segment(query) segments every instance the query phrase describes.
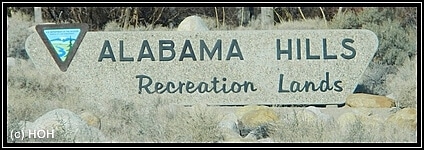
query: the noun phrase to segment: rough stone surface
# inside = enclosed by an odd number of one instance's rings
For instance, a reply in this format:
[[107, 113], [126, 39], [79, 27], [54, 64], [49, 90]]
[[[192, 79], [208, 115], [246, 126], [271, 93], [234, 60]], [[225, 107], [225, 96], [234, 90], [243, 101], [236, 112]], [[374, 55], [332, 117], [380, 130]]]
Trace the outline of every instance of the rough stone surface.
[[241, 117], [238, 121], [238, 128], [240, 131], [240, 135], [243, 136], [249, 137], [249, 135], [251, 135], [250, 137], [254, 137], [257, 139], [263, 138], [267, 137], [269, 133], [273, 130], [275, 123], [276, 123], [280, 120], [276, 112], [268, 107], [264, 106], [245, 106], [247, 107], [240, 108], [236, 114], [241, 115]]
[[[88, 126], [86, 122], [80, 118], [77, 114], [65, 109], [56, 109], [48, 112], [31, 123], [27, 122], [23, 129], [25, 131], [37, 131], [42, 130], [51, 132], [53, 131], [56, 139], [60, 138], [59, 142], [106, 142], [106, 138], [104, 136], [101, 131], [96, 128]], [[29, 135], [27, 132], [25, 135]]]
[[259, 139], [258, 142], [261, 143], [274, 143], [275, 141], [271, 138], [265, 138], [263, 139]]
[[414, 108], [405, 108], [400, 110], [388, 117], [387, 122], [389, 122], [397, 125], [404, 128], [415, 130], [417, 129], [417, 110]]
[[198, 16], [190, 16], [186, 18], [179, 24], [177, 31], [207, 31], [209, 30], [207, 26], [203, 20]]
[[317, 121], [330, 124], [331, 123], [334, 121], [334, 117], [325, 113], [321, 112], [319, 108], [312, 106], [310, 106], [304, 109], [307, 112], [309, 112], [313, 114], [313, 119], [311, 119]]
[[233, 113], [228, 113], [228, 114], [224, 116], [224, 118], [220, 121], [219, 126], [221, 129], [222, 130], [228, 132], [226, 131], [234, 133], [239, 133], [239, 131], [237, 127], [237, 116]]
[[224, 141], [219, 142], [222, 143], [256, 143], [257, 141], [258, 140], [254, 140], [249, 138], [236, 137], [232, 137], [230, 138], [224, 139]]
[[347, 112], [345, 113], [344, 113], [337, 118], [337, 122], [341, 131], [345, 131], [348, 132], [355, 130], [359, 130], [355, 128], [366, 129], [380, 129], [384, 122], [384, 119], [380, 117], [373, 115], [367, 115], [362, 113], [352, 112]]
[[[78, 96], [81, 100], [96, 101], [101, 108], [107, 99], [119, 99], [152, 103], [160, 99], [186, 105], [190, 105], [194, 103], [204, 103], [210, 105], [280, 104], [343, 104], [347, 96], [353, 92], [361, 76], [371, 59], [377, 48], [378, 42], [375, 34], [367, 30], [266, 30], [262, 31], [200, 31], [180, 32], [158, 31], [128, 32], [87, 32], [66, 72], [61, 72], [38, 34], [34, 33], [27, 39], [26, 48], [31, 60], [42, 74], [56, 74], [66, 79], [61, 83], [72, 89], [77, 89], [81, 92]], [[191, 81], [196, 87], [202, 82], [209, 84], [207, 88], [212, 89], [214, 77], [216, 81], [216, 90], [220, 89], [225, 84], [227, 90], [231, 89], [232, 83], [236, 82], [240, 84], [253, 83], [255, 91], [248, 88], [246, 93], [242, 86], [238, 93], [231, 92], [227, 93], [210, 91], [202, 93], [197, 90], [190, 94], [186, 89], [187, 81]], [[175, 55], [174, 59], [168, 61], [162, 60], [159, 56], [159, 40], [172, 40], [174, 44]], [[147, 88], [151, 91], [155, 91], [156, 82], [161, 82], [164, 93], [147, 93], [144, 87], [140, 89], [140, 78], [136, 78], [137, 75], [144, 75], [150, 77], [153, 83]], [[206, 50], [203, 61], [200, 52], [200, 40], [204, 41], [209, 51], [213, 50], [218, 40], [221, 40], [221, 59], [218, 60], [218, 49], [210, 60]], [[155, 60], [144, 58], [137, 62], [143, 41], [147, 39]], [[344, 45], [355, 49], [356, 53], [354, 59], [345, 59], [341, 55], [351, 55], [351, 51], [344, 48], [341, 43], [346, 37], [355, 41], [351, 43], [348, 42]], [[164, 89], [169, 81], [178, 87], [180, 80], [184, 84], [181, 92], [170, 93]], [[284, 92], [293, 89], [302, 89], [306, 81], [315, 83], [315, 92], [310, 85], [308, 92]], [[277, 61], [277, 44], [281, 50], [288, 50], [289, 45], [291, 45], [291, 61], [288, 54], [281, 54], [281, 59]], [[106, 49], [104, 55], [109, 55], [111, 50], [114, 54], [116, 61], [108, 57], [99, 62], [102, 49]], [[324, 59], [323, 50], [323, 38], [326, 38], [326, 55], [338, 57], [336, 59]], [[309, 45], [309, 55], [316, 56], [321, 59], [307, 59], [306, 48]], [[163, 49], [163, 58], [171, 57], [171, 51]], [[301, 53], [297, 55], [297, 38], [301, 43], [299, 49]], [[191, 54], [191, 48], [196, 59], [182, 56]], [[144, 78], [141, 85], [148, 85], [148, 79]], [[104, 47], [106, 39], [110, 42], [110, 46]], [[238, 56], [233, 55], [238, 52], [242, 54], [243, 60]], [[336, 82], [342, 89], [336, 91]], [[143, 54], [149, 54], [146, 47]], [[170, 83], [170, 91], [175, 91]], [[120, 40], [123, 46], [120, 53]], [[122, 61], [126, 59], [133, 59], [133, 61]], [[164, 44], [165, 49], [171, 44]], [[237, 84], [233, 90], [238, 91]], [[278, 45], [276, 39], [281, 39]], [[233, 39], [237, 41], [238, 49]], [[190, 39], [191, 47], [187, 44]], [[290, 38], [291, 44], [287, 44]], [[309, 44], [305, 42], [308, 38]]]
[[355, 93], [357, 94], [352, 94], [347, 97], [346, 100], [346, 105], [350, 106], [351, 107], [357, 107], [376, 108], [390, 108], [395, 106], [394, 100], [384, 96], [368, 94], [360, 93]]
[[245, 106], [241, 108], [237, 109], [236, 114], [241, 122], [243, 122], [245, 126], [258, 126], [264, 123], [276, 121], [279, 119], [275, 111], [270, 108], [266, 106], [262, 106], [248, 105], [250, 106]]

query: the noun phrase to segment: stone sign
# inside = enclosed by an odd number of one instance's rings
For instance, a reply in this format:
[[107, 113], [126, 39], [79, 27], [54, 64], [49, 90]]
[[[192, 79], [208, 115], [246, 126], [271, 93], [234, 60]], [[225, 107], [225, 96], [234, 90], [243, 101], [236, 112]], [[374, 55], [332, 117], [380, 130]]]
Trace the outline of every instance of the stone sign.
[[116, 32], [87, 32], [65, 73], [60, 70], [39, 35], [35, 32], [27, 39], [26, 46], [30, 58], [41, 73], [56, 73], [66, 78], [62, 84], [81, 90], [79, 98], [100, 102], [105, 99], [120, 99], [124, 100], [150, 102], [160, 100], [167, 100], [180, 104], [190, 105], [198, 102], [213, 105], [279, 104], [326, 104], [330, 105], [343, 104], [347, 96], [353, 92], [360, 78], [377, 50], [378, 40], [375, 34], [368, 30], [256, 30], [254, 31], [168, 31]]

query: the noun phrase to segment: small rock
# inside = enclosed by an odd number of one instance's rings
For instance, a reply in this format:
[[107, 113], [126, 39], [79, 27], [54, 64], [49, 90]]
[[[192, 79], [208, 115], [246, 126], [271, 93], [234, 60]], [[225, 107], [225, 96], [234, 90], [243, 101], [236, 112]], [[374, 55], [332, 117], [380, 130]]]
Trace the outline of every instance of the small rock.
[[95, 127], [99, 129], [101, 129], [101, 120], [95, 115], [87, 111], [86, 111], [82, 113], [81, 112], [80, 117], [85, 121], [86, 121], [89, 126]]

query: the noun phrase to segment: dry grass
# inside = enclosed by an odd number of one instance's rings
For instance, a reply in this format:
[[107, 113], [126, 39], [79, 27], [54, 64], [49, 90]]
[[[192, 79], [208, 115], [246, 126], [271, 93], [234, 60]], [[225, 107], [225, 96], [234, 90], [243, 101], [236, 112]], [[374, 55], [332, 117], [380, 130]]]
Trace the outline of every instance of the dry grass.
[[[38, 72], [31, 64], [32, 63], [19, 59], [18, 67], [12, 67], [7, 69], [7, 119], [8, 127], [12, 127], [8, 130], [19, 130], [18, 122], [23, 121], [28, 121], [32, 122], [45, 113], [57, 108], [64, 108], [76, 112], [82, 106], [77, 105], [83, 103], [78, 98], [76, 92], [69, 87], [66, 87], [60, 84], [61, 78], [58, 76], [47, 73]], [[8, 137], [10, 137], [10, 132], [8, 132]]]
[[31, 17], [29, 17], [22, 13], [19, 12], [11, 14], [15, 16], [16, 17], [10, 18], [8, 16], [7, 23], [7, 39], [8, 39], [6, 53], [8, 57], [27, 58], [28, 57], [25, 52], [25, 46], [24, 44], [26, 39], [31, 33], [29, 29], [34, 23], [32, 23]]
[[410, 60], [406, 60], [402, 66], [398, 67], [398, 71], [396, 74], [392, 75], [394, 74], [389, 75], [388, 84], [388, 88], [393, 95], [396, 101], [396, 106], [403, 108], [408, 107], [417, 108], [417, 74], [417, 57], [415, 56]]
[[[30, 62], [24, 60], [18, 59], [21, 63], [7, 69], [7, 126], [9, 131], [19, 129], [18, 123], [21, 121], [33, 121], [43, 114], [51, 110], [58, 108], [64, 108], [76, 112], [83, 110], [89, 110], [96, 113], [102, 120], [102, 126], [101, 130], [111, 142], [192, 142], [217, 142], [222, 140], [222, 134], [218, 127], [219, 122], [225, 114], [219, 113], [215, 108], [197, 105], [191, 108], [185, 108], [181, 106], [168, 104], [169, 102], [159, 99], [153, 104], [145, 104], [133, 101], [116, 99], [112, 99], [106, 100], [106, 109], [98, 109], [94, 101], [83, 101], [78, 98], [78, 90], [67, 87], [60, 84], [60, 77], [53, 74], [45, 73], [41, 73], [34, 69]], [[416, 142], [416, 132], [407, 131], [407, 130], [387, 125], [381, 125], [378, 130], [366, 127], [363, 122], [358, 121], [351, 125], [348, 131], [342, 131], [335, 123], [325, 124], [321, 122], [309, 121], [295, 112], [292, 114], [279, 114], [283, 123], [276, 125], [281, 129], [274, 132], [269, 136], [276, 142], [387, 142]], [[275, 29], [326, 29], [325, 24], [321, 19], [316, 19], [305, 22], [290, 22], [276, 26]], [[250, 26], [235, 28], [238, 30], [260, 29], [260, 23], [253, 21]], [[406, 77], [398, 77], [391, 83], [396, 83], [391, 87], [398, 87], [401, 82], [397, 80], [408, 78]], [[213, 27], [214, 18], [206, 19], [206, 23]], [[118, 31], [114, 25], [110, 25], [106, 28], [111, 31]], [[405, 69], [402, 75], [406, 75], [414, 69]], [[139, 31], [148, 30], [152, 30], [152, 28], [134, 29]], [[225, 30], [229, 27], [222, 27], [218, 29], [211, 30]], [[171, 29], [158, 28], [157, 31], [169, 30]], [[409, 83], [416, 80], [416, 75], [414, 80], [407, 80]], [[13, 142], [9, 137], [7, 142]], [[22, 29], [9, 29], [10, 30], [22, 30]], [[400, 95], [402, 98], [406, 96]]]
[[302, 110], [293, 110], [293, 113], [280, 113], [279, 115], [283, 121], [278, 128], [279, 130], [273, 133], [270, 137], [273, 138], [275, 142], [290, 143], [306, 142], [307, 143], [318, 143], [322, 142], [327, 143], [413, 143], [417, 142], [417, 133], [408, 129], [402, 128], [385, 123], [381, 123], [365, 122], [358, 119], [354, 120], [343, 127], [336, 121], [324, 122], [320, 120], [315, 120], [302, 113]]
[[183, 106], [170, 104], [162, 100], [158, 100], [153, 104], [139, 104], [131, 102], [125, 102], [122, 100], [115, 99], [109, 101], [111, 111], [105, 112], [102, 124], [102, 131], [109, 137], [114, 137], [110, 141], [123, 142], [151, 142], [155, 143], [160, 142], [215, 142], [221, 140], [221, 134], [218, 128], [218, 124], [221, 119], [220, 114], [215, 113], [214, 109], [203, 106], [196, 106], [192, 108], [184, 108]]

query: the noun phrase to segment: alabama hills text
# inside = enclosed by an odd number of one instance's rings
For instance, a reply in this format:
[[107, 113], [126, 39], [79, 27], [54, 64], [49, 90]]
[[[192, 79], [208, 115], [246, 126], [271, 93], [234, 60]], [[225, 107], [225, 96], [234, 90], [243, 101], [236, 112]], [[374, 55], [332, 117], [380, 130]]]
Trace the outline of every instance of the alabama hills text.
[[[146, 59], [152, 61], [202, 61], [206, 59], [215, 60], [234, 60], [246, 61], [243, 55], [244, 49], [241, 49], [237, 39], [233, 39], [227, 43], [218, 38], [215, 42], [207, 42], [201, 39], [197, 41], [185, 40], [183, 45], [176, 46], [173, 40], [157, 40], [157, 48], [158, 55], [154, 55], [151, 47], [152, 43], [147, 40], [142, 40], [140, 44], [140, 48], [138, 52], [138, 56], [127, 56], [125, 52], [124, 40], [114, 41], [105, 40], [102, 47], [98, 58], [98, 62], [113, 61], [111, 62], [122, 61], [135, 61], [139, 62]], [[230, 81], [225, 77], [216, 77], [212, 76], [211, 82], [199, 81], [177, 81], [179, 82], [167, 81], [163, 82], [155, 81], [149, 75], [141, 74], [134, 77], [139, 81], [138, 94], [169, 93], [226, 93], [253, 92], [258, 90], [254, 83], [250, 81]], [[355, 41], [350, 38], [345, 38], [339, 42], [341, 46], [338, 50], [331, 50], [331, 52], [337, 51], [338, 53], [329, 53], [327, 46], [327, 39], [323, 37], [321, 45], [322, 47], [319, 51], [315, 49], [311, 50], [311, 43], [309, 38], [304, 39], [275, 39], [275, 48], [276, 56], [271, 59], [284, 60], [282, 59], [291, 60], [296, 59], [317, 60], [321, 59], [325, 60], [332, 59], [353, 59], [356, 55], [356, 51], [354, 47], [350, 46]], [[279, 93], [314, 92], [325, 92], [332, 91], [339, 92], [343, 91], [342, 81], [338, 80], [330, 80], [330, 72], [324, 72], [325, 77], [320, 81], [299, 81], [293, 80], [288, 82], [284, 80], [284, 72], [276, 75], [279, 76], [278, 89], [274, 89]], [[112, 44], [118, 44], [119, 50], [118, 49], [119, 57], [115, 56], [116, 50], [112, 49]], [[287, 42], [285, 47], [282, 47], [282, 42]], [[223, 46], [229, 47], [223, 51]], [[295, 49], [293, 48], [295, 43]]]

